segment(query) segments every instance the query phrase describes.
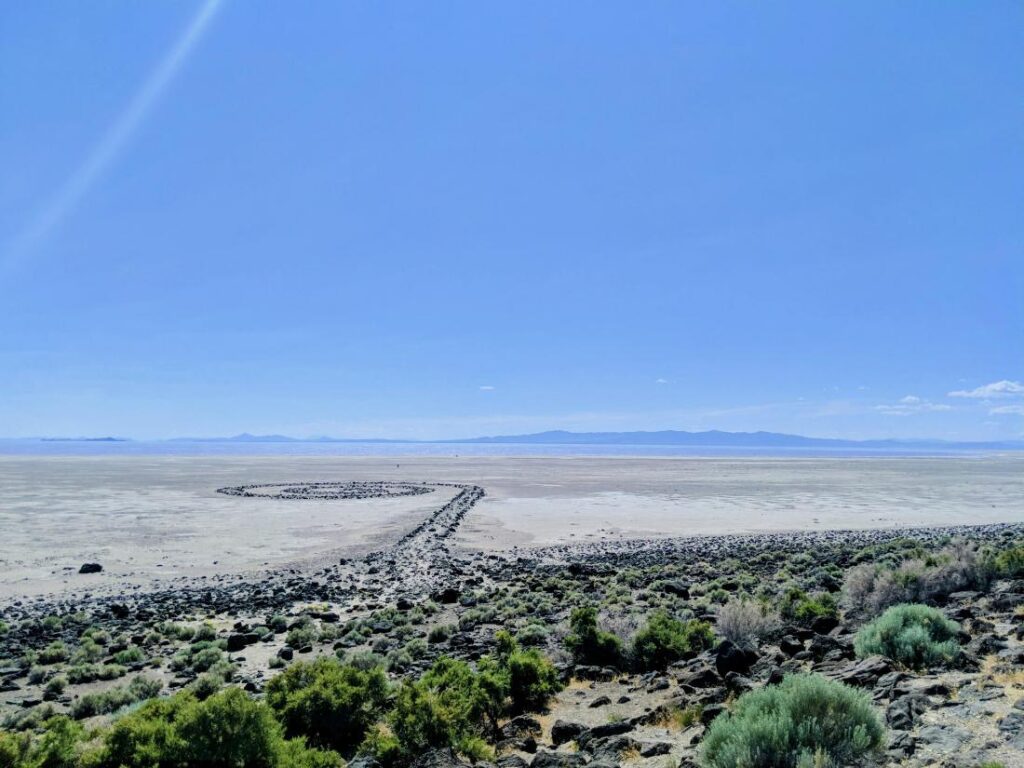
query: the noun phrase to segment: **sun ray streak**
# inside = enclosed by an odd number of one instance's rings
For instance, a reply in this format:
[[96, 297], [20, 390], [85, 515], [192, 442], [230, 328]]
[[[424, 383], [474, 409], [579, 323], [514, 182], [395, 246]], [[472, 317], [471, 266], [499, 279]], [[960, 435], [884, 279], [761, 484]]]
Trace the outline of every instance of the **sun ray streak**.
[[187, 26], [132, 99], [81, 164], [14, 240], [6, 255], [0, 262], [0, 266], [6, 271], [28, 258], [40, 243], [48, 237], [77, 206], [115, 160], [144, 121], [204, 35], [221, 5], [223, 0], [205, 0]]

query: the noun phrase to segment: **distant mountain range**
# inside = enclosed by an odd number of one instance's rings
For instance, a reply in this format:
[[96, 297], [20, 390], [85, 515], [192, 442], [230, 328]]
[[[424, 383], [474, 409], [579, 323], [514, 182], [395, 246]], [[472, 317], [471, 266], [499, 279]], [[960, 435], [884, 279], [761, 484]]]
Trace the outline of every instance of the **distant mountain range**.
[[673, 430], [618, 432], [575, 432], [555, 430], [529, 434], [489, 436], [458, 439], [436, 440], [355, 439], [327, 437], [298, 438], [282, 435], [254, 435], [245, 433], [231, 437], [193, 438], [176, 438], [174, 442], [279, 443], [306, 442], [335, 443], [411, 443], [478, 444], [677, 446], [731, 448], [850, 448], [908, 450], [933, 449], [1024, 450], [1024, 440], [963, 442], [928, 439], [892, 439], [854, 440], [810, 437], [762, 431], [752, 432], [729, 432], [717, 430], [694, 432]]
[[[279, 434], [257, 435], [245, 433], [229, 437], [187, 437], [170, 439], [164, 442], [221, 443], [367, 443], [386, 444], [407, 443], [468, 444], [571, 445], [669, 446], [719, 448], [851, 449], [928, 450], [1024, 450], [1024, 440], [992, 441], [948, 441], [933, 439], [890, 439], [856, 440], [811, 437], [762, 431], [752, 432], [729, 432], [716, 430], [693, 432], [673, 430], [618, 432], [576, 432], [555, 430], [529, 434], [489, 436], [441, 440], [416, 440], [319, 437], [299, 438]], [[128, 442], [125, 438], [103, 437], [52, 438], [25, 438], [50, 442]]]
[[716, 430], [696, 432], [670, 430], [654, 431], [581, 433], [557, 430], [523, 435], [482, 437], [441, 442], [489, 444], [634, 445], [713, 447], [845, 448], [936, 449], [953, 449], [958, 448], [1024, 450], [1024, 441], [955, 442], [930, 439], [853, 440], [811, 437], [762, 431], [754, 432], [729, 432]]

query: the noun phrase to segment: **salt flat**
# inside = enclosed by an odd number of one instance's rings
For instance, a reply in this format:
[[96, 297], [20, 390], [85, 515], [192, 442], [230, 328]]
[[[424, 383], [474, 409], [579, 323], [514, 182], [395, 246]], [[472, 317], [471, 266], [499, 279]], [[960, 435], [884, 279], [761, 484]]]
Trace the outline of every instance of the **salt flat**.
[[[455, 546], [468, 551], [633, 538], [764, 531], [1024, 522], [1024, 456], [1009, 456], [917, 458], [808, 458], [414, 457], [386, 458], [322, 456], [246, 457], [203, 456], [0, 457], [0, 596], [26, 595], [103, 585], [132, 584], [318, 562], [328, 558], [360, 556], [393, 543], [452, 497], [444, 488], [419, 496], [386, 499], [306, 500], [232, 497], [217, 493], [219, 487], [256, 483], [380, 480], [474, 483], [486, 489], [488, 495], [468, 513], [454, 539]], [[98, 561], [105, 569], [101, 578], [77, 576], [80, 563]]]

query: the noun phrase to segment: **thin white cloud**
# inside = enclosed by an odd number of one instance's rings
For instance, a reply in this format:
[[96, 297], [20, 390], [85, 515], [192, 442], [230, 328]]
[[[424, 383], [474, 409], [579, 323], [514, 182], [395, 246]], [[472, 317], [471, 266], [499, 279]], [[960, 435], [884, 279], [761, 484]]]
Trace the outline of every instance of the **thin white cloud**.
[[875, 406], [876, 411], [885, 415], [906, 416], [923, 413], [951, 411], [952, 407], [946, 404], [934, 403], [914, 395], [907, 395], [894, 404], [884, 404]]
[[497, 388], [491, 385], [482, 385], [478, 387], [480, 391], [484, 391], [486, 392], [493, 391]]
[[668, 380], [664, 378], [659, 378], [655, 380], [655, 384], [663, 385], [668, 383]]
[[995, 407], [989, 410], [989, 415], [1017, 415], [1024, 416], [1024, 405], [1006, 405], [1004, 406]]
[[143, 85], [78, 168], [73, 172], [46, 206], [41, 209], [14, 241], [5, 258], [0, 261], [0, 267], [7, 268], [29, 255], [34, 247], [51, 234], [82, 200], [126, 146], [202, 38], [223, 0], [205, 0], [175, 43], [145, 81]]
[[985, 399], [1024, 396], [1024, 385], [1020, 381], [1003, 380], [980, 386], [971, 390], [958, 390], [949, 392], [948, 396], [952, 397]]

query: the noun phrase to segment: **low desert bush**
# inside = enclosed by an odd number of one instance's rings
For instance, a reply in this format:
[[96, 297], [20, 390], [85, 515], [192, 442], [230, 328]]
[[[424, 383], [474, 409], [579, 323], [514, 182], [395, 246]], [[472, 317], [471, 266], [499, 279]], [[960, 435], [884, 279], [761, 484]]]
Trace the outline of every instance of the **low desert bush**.
[[600, 630], [597, 625], [597, 610], [592, 606], [583, 606], [573, 610], [570, 617], [570, 633], [564, 640], [565, 645], [572, 655], [574, 663], [584, 665], [619, 666], [623, 660], [622, 641], [614, 634]]
[[659, 611], [652, 614], [646, 625], [637, 632], [632, 641], [631, 650], [631, 661], [641, 671], [663, 669], [674, 662], [696, 654], [714, 644], [714, 636], [709, 623], [692, 619], [684, 621], [674, 619], [666, 613]]
[[519, 631], [517, 635], [517, 639], [520, 644], [526, 646], [542, 646], [547, 642], [550, 635], [549, 630], [544, 625], [536, 623], [529, 623]]
[[54, 664], [65, 661], [69, 658], [69, 652], [66, 646], [63, 642], [58, 640], [51, 643], [44, 648], [39, 652], [38, 659], [39, 663], [46, 665]]
[[776, 631], [780, 625], [779, 613], [766, 604], [747, 599], [733, 599], [719, 610], [716, 623], [716, 630], [719, 635], [741, 646], [752, 644]]
[[855, 637], [855, 651], [859, 657], [876, 654], [885, 656], [907, 667], [917, 669], [937, 665], [947, 665], [954, 661], [959, 653], [959, 626], [933, 607], [916, 604], [905, 604], [890, 607], [879, 617], [862, 628]]
[[446, 641], [453, 633], [453, 628], [449, 625], [438, 625], [431, 628], [427, 637], [428, 642], [434, 644]]
[[958, 591], [987, 589], [994, 572], [993, 560], [973, 546], [963, 543], [958, 543], [934, 555], [907, 559], [897, 564], [861, 564], [849, 569], [844, 580], [844, 604], [848, 613], [870, 617], [878, 615], [890, 606], [907, 603], [939, 603], [950, 594]]
[[115, 687], [103, 692], [87, 694], [74, 701], [71, 707], [71, 714], [76, 720], [103, 714], [109, 714], [129, 705], [157, 696], [164, 685], [158, 680], [141, 676], [135, 678], [127, 685]]
[[732, 711], [721, 714], [709, 725], [700, 754], [700, 764], [706, 768], [801, 768], [805, 766], [848, 765], [878, 750], [884, 742], [885, 729], [867, 694], [816, 674], [799, 674], [786, 677], [779, 685], [767, 686], [743, 695], [736, 701]]
[[306, 737], [312, 745], [331, 748], [344, 753], [351, 751], [363, 740], [369, 728], [382, 713], [389, 691], [387, 677], [379, 666], [363, 669], [341, 663], [333, 658], [324, 657], [312, 662], [299, 662], [269, 681], [266, 691], [266, 702], [283, 724], [287, 735]]
[[67, 671], [67, 677], [70, 684], [80, 684], [92, 682], [96, 680], [112, 680], [124, 676], [128, 670], [124, 667], [114, 664], [81, 664], [70, 667]]
[[144, 661], [146, 657], [142, 649], [137, 646], [132, 646], [119, 652], [114, 655], [114, 661], [118, 664], [126, 666], [135, 663]]
[[204, 623], [195, 629], [192, 639], [197, 642], [207, 641], [211, 642], [216, 640], [216, 631], [214, 627], [208, 623]]
[[57, 675], [48, 680], [45, 686], [44, 690], [48, 695], [57, 696], [63, 694], [68, 682], [68, 678], [63, 675]]
[[315, 627], [310, 623], [294, 627], [288, 631], [286, 638], [286, 644], [297, 649], [309, 646], [318, 640], [318, 633]]

